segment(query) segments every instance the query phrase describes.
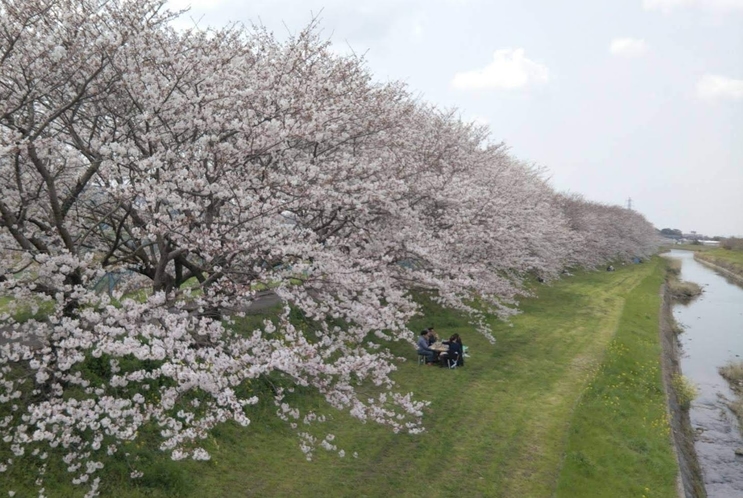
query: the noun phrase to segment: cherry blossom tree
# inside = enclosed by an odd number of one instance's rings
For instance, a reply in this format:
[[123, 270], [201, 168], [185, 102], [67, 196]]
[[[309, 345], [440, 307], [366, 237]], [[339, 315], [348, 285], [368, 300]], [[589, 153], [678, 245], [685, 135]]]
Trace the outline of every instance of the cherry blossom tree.
[[[86, 484], [93, 496], [101, 483], [95, 471], [147, 428], [156, 428], [172, 458], [209, 459], [200, 443], [215, 425], [229, 420], [249, 425], [249, 406], [267, 400], [276, 404], [276, 415], [294, 427], [308, 456], [316, 446], [337, 451], [332, 435], [318, 437], [310, 428], [323, 414], [299, 411], [289, 395], [293, 385], [311, 388], [335, 408], [407, 433], [421, 432], [423, 402], [397, 390], [391, 377], [398, 360], [384, 344], [413, 338], [406, 324], [419, 309], [410, 290], [426, 291], [444, 305], [464, 310], [491, 340], [483, 313], [512, 316], [529, 277], [555, 278], [566, 265], [596, 266], [600, 261], [653, 251], [647, 223], [639, 214], [555, 195], [539, 170], [512, 158], [503, 144], [491, 144], [486, 130], [413, 99], [400, 83], [376, 84], [360, 58], [334, 56], [313, 25], [283, 42], [261, 29], [175, 30], [169, 24], [176, 17], [155, 0], [0, 0], [0, 294], [12, 299], [0, 317], [0, 435], [12, 456], [0, 463], [3, 472], [20, 457], [36, 457], [42, 476], [48, 458], [61, 458], [77, 484]], [[263, 288], [271, 288], [284, 302], [279, 318], [246, 333], [234, 324]], [[146, 297], [97, 291], [101, 279], [115, 275], [148, 288]], [[276, 380], [269, 394], [251, 388], [251, 380]], [[302, 314], [313, 327], [290, 320], [293, 310]], [[360, 395], [359, 385], [374, 386], [375, 396]]]
[[660, 240], [654, 227], [638, 212], [629, 209], [589, 201], [577, 194], [559, 195], [557, 202], [568, 220], [570, 229], [578, 237], [576, 245], [571, 248], [569, 259], [570, 265], [594, 268], [612, 261], [629, 261], [635, 257], [646, 258], [657, 252]]

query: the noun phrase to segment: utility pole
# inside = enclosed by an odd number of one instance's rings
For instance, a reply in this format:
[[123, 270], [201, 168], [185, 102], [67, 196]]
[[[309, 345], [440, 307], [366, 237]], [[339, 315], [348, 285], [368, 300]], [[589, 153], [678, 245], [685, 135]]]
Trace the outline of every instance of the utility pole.
[[628, 210], [632, 210], [632, 200], [630, 196], [627, 200], [627, 208]]

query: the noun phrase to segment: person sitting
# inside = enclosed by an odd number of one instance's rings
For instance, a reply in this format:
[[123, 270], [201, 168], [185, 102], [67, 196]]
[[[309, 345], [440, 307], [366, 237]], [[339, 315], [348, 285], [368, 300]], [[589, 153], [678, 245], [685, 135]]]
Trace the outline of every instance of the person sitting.
[[439, 341], [439, 338], [435, 332], [434, 327], [430, 327], [426, 330], [428, 330], [428, 342], [429, 346]]
[[447, 363], [454, 362], [458, 366], [463, 366], [464, 362], [463, 352], [463, 348], [460, 335], [455, 333], [451, 336], [449, 340], [443, 342], [449, 346], [446, 356]]
[[419, 355], [425, 356], [426, 365], [433, 363], [435, 351], [430, 348], [429, 341], [429, 329], [424, 329], [426, 330], [421, 331], [419, 339], [417, 344], [418, 348], [417, 351]]

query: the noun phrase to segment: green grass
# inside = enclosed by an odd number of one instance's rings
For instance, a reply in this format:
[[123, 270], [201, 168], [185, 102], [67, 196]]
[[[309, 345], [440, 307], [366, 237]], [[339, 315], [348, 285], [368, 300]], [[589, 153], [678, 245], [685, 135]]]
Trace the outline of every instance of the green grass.
[[22, 323], [32, 319], [40, 320], [45, 318], [54, 309], [54, 302], [37, 299], [35, 309], [31, 304], [23, 303], [14, 306], [15, 301], [14, 298], [7, 296], [0, 296], [0, 314], [7, 312], [11, 314], [14, 321]]
[[707, 251], [706, 255], [726, 260], [743, 266], [743, 251], [733, 250], [729, 250], [721, 248], [714, 248], [713, 250]]
[[[305, 392], [295, 394], [301, 407], [323, 409], [330, 417], [317, 431], [336, 434], [335, 443], [346, 451], [345, 459], [320, 449], [311, 463], [304, 459], [293, 432], [273, 415], [275, 408], [270, 402], [251, 408], [252, 425], [245, 430], [229, 424], [219, 427], [208, 441], [212, 461], [171, 463], [167, 456], [145, 450], [148, 443], [130, 450], [130, 458], [138, 457], [147, 476], [135, 486], [129, 481], [126, 461], [110, 466], [103, 496], [140, 497], [188, 496], [199, 497], [263, 496], [268, 497], [322, 496], [534, 497], [553, 496], [557, 489], [560, 496], [641, 496], [645, 486], [652, 490], [652, 496], [671, 496], [675, 490], [675, 468], [665, 422], [658, 369], [658, 292], [662, 279], [658, 257], [647, 264], [622, 266], [615, 272], [580, 273], [549, 286], [538, 286], [539, 297], [521, 302], [523, 313], [513, 319], [513, 327], [491, 318], [497, 343], [493, 346], [475, 332], [464, 317], [425, 302], [423, 315], [410, 324], [414, 331], [433, 324], [442, 337], [458, 331], [472, 354], [464, 368], [449, 370], [417, 366], [413, 346], [395, 343], [393, 350], [409, 359], [394, 376], [401, 392], [415, 391], [418, 398], [432, 401], [425, 414], [426, 433], [417, 436], [392, 434], [387, 428], [358, 422], [329, 408], [317, 396]], [[46, 485], [49, 496], [78, 496], [82, 494], [48, 476]], [[631, 388], [611, 390], [624, 374], [633, 374]], [[607, 406], [603, 394], [621, 396]], [[253, 317], [242, 324], [249, 327], [262, 317]]]
[[669, 250], [673, 249], [682, 250], [686, 250], [696, 252], [706, 252], [711, 251], [716, 249], [716, 246], [711, 246], [700, 244], [668, 244], [663, 247]]
[[714, 249], [700, 253], [695, 254], [696, 258], [709, 262], [726, 269], [742, 277], [743, 277], [743, 251], [733, 250], [729, 250], [721, 248], [714, 248]]
[[627, 298], [616, 335], [610, 344], [596, 376], [588, 386], [575, 412], [567, 446], [565, 462], [558, 488], [557, 497], [675, 497], [676, 460], [671, 450], [665, 400], [660, 369], [660, 348], [658, 338], [659, 302], [658, 289], [664, 277], [657, 266], [651, 275]]

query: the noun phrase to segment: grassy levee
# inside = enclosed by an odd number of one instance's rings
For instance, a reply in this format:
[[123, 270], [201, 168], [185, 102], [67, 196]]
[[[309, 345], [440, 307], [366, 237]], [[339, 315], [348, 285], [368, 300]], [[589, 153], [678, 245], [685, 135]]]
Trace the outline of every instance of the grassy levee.
[[713, 264], [731, 272], [739, 277], [743, 278], [743, 251], [737, 250], [729, 250], [721, 248], [717, 248], [701, 253], [695, 253], [694, 258], [700, 260], [705, 261]]
[[671, 448], [665, 398], [660, 370], [660, 346], [658, 340], [658, 329], [660, 298], [658, 291], [663, 279], [660, 267], [656, 268], [627, 298], [616, 335], [610, 344], [596, 376], [588, 385], [574, 415], [567, 446], [565, 462], [558, 487], [557, 497], [676, 497], [677, 462]]
[[701, 244], [693, 244], [687, 243], [689, 244], [669, 244], [665, 246], [668, 249], [686, 250], [696, 252], [706, 252], [714, 250], [716, 248], [713, 246], [709, 246]]
[[[668, 437], [657, 366], [658, 348], [658, 291], [661, 279], [657, 258], [646, 264], [621, 267], [615, 272], [580, 273], [549, 286], [538, 287], [539, 297], [522, 302], [523, 314], [514, 318], [512, 327], [492, 319], [497, 344], [493, 346], [471, 329], [463, 317], [426, 302], [423, 316], [411, 323], [413, 330], [434, 324], [441, 336], [459, 332], [472, 353], [465, 367], [454, 370], [417, 366], [413, 347], [397, 343], [395, 350], [409, 359], [394, 376], [402, 392], [414, 390], [419, 398], [430, 400], [425, 419], [426, 433], [416, 436], [397, 434], [374, 424], [361, 424], [345, 414], [325, 409], [332, 416], [316, 430], [337, 435], [334, 443], [346, 451], [346, 457], [320, 449], [311, 463], [305, 460], [293, 431], [273, 415], [275, 408], [270, 402], [251, 408], [251, 426], [246, 429], [227, 424], [219, 427], [206, 443], [213, 460], [206, 462], [171, 462], [166, 455], [147, 450], [142, 441], [125, 450], [130, 455], [107, 467], [103, 496], [130, 497], [192, 496], [197, 497], [397, 496], [548, 497], [558, 491], [560, 496], [640, 496], [647, 486], [654, 497], [674, 495], [676, 470]], [[639, 387], [623, 391], [617, 405], [608, 405], [598, 389], [608, 389], [626, 376], [613, 374], [620, 345], [633, 353], [622, 366]], [[81, 491], [62, 484], [48, 472], [45, 484], [48, 496], [82, 496]], [[317, 395], [298, 392], [294, 395], [303, 408], [324, 407]], [[146, 475], [138, 481], [129, 481], [129, 463], [135, 463]]]

